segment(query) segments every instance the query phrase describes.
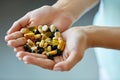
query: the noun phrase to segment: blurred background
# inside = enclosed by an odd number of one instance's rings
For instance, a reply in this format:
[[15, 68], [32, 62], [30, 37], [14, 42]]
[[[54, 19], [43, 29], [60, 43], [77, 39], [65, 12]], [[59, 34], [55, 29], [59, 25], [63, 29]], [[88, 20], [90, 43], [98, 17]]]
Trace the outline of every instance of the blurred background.
[[[14, 21], [15, 21], [27, 13], [27, 12], [40, 7], [44, 5], [51, 5], [57, 1], [55, 0], [0, 0], [0, 37], [0, 80], [98, 80], [98, 67], [94, 51], [93, 49], [89, 49], [85, 52], [85, 56], [71, 71], [67, 72], [56, 72], [43, 69], [39, 67], [30, 65], [26, 65], [22, 62], [17, 59], [14, 52], [12, 48], [8, 47], [6, 42], [4, 40], [4, 36], [5, 36], [8, 29], [10, 28]], [[97, 4], [97, 6], [88, 12], [83, 16], [76, 22], [71, 26], [86, 25], [91, 25], [92, 23], [93, 18], [95, 13], [96, 13], [98, 6]]]

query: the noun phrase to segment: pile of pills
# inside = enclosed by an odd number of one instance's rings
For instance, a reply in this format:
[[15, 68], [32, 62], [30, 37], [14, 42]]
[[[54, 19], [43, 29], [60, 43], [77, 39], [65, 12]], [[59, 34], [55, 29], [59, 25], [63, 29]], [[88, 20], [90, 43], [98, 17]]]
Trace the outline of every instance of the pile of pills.
[[22, 28], [21, 31], [24, 35], [24, 36], [27, 40], [26, 44], [24, 46], [25, 51], [32, 53], [42, 54], [47, 56], [49, 60], [50, 58], [51, 60], [55, 59], [53, 57], [62, 55], [62, 53], [65, 47], [65, 42], [62, 37], [58, 29], [53, 25], [47, 26], [49, 25], [41, 25], [37, 26], [34, 26], [26, 28]]

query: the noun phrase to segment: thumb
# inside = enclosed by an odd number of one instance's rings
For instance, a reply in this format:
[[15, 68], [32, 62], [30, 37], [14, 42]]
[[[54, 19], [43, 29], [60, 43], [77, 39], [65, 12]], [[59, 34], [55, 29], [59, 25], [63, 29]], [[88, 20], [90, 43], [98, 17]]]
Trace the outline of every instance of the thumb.
[[78, 54], [76, 51], [72, 51], [70, 54], [70, 56], [64, 61], [60, 62], [56, 64], [55, 65], [53, 69], [55, 71], [68, 71], [72, 69], [75, 65], [76, 64], [82, 59], [82, 58], [81, 54], [79, 57]]

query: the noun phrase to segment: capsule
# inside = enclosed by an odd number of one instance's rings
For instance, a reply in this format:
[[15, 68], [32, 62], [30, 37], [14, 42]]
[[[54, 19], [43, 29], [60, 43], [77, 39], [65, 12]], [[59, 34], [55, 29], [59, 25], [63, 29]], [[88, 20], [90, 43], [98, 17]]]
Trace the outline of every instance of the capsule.
[[19, 31], [24, 34], [25, 34], [30, 32], [28, 28], [23, 28]]
[[49, 43], [45, 42], [43, 48], [46, 48], [48, 44]]
[[48, 54], [55, 55], [57, 54], [57, 50], [52, 50], [54, 51], [49, 51]]
[[31, 32], [29, 33], [24, 34], [24, 36], [26, 39], [30, 39], [34, 41], [35, 40], [35, 36], [34, 33]]
[[50, 31], [53, 32], [55, 31], [56, 27], [54, 25], [50, 25]]
[[34, 46], [32, 47], [31, 48], [31, 49], [33, 53], [37, 53], [37, 48], [38, 47]]
[[37, 28], [36, 26], [31, 26], [27, 28], [30, 29], [28, 30], [34, 32], [38, 29]]
[[41, 34], [38, 34], [34, 35], [34, 36], [36, 40], [40, 40], [41, 38]]
[[45, 41], [43, 40], [42, 39], [39, 45], [40, 47], [44, 47], [44, 45]]
[[39, 47], [37, 52], [40, 54], [42, 54], [44, 52], [44, 48], [40, 47]]
[[54, 34], [56, 38], [59, 38], [60, 36], [60, 32], [55, 32]]
[[27, 43], [30, 47], [35, 46], [34, 42], [32, 40], [28, 39], [27, 42]]
[[48, 30], [48, 26], [47, 25], [43, 25], [45, 26], [42, 26], [42, 31], [47, 31]]
[[38, 27], [38, 31], [41, 33], [43, 33], [42, 29], [42, 25], [39, 25]]
[[53, 47], [54, 46], [59, 44], [58, 40], [53, 39], [52, 42]]
[[48, 59], [53, 60], [54, 60], [53, 56], [51, 54], [47, 53], [46, 56], [47, 54]]
[[64, 42], [63, 40], [59, 40], [59, 44], [58, 44], [57, 48], [61, 50], [62, 46], [63, 46]]
[[52, 50], [51, 46], [48, 46], [47, 49], [48, 52]]

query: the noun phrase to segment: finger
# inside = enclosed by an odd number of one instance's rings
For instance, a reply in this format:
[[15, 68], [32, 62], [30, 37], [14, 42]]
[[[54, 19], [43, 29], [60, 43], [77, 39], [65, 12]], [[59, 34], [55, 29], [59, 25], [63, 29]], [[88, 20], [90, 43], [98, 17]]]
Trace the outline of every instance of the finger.
[[62, 56], [57, 56], [55, 57], [54, 58], [54, 62], [57, 63], [58, 63], [64, 60]]
[[79, 54], [75, 52], [77, 51], [73, 51], [69, 54], [71, 55], [64, 61], [58, 63], [54, 66], [53, 70], [58, 71], [69, 71], [79, 60], [83, 57], [80, 58], [76, 55]]
[[20, 47], [15, 47], [14, 49], [14, 53], [15, 51], [16, 53], [20, 51], [24, 51], [24, 47], [22, 46], [18, 46]]
[[23, 61], [25, 62], [23, 63], [32, 64], [43, 68], [52, 70], [54, 65], [55, 65], [55, 62], [51, 60], [48, 59], [38, 58], [31, 56], [24, 56]]
[[16, 56], [16, 58], [17, 56], [19, 60], [23, 60], [23, 57], [26, 56], [32, 56], [38, 58], [42, 58], [47, 59], [47, 56], [40, 54], [31, 53], [23, 51], [21, 51], [17, 53]]
[[22, 28], [29, 24], [29, 14], [31, 13], [27, 14], [15, 22], [13, 23], [12, 27], [8, 30], [7, 34], [10, 34], [14, 32], [18, 31]]
[[27, 41], [25, 37], [20, 37], [22, 38], [19, 38], [15, 40], [9, 40], [8, 42], [8, 46], [14, 47], [18, 47], [24, 45], [26, 42]]
[[6, 41], [16, 39], [22, 37], [24, 35], [19, 31], [17, 31], [13, 33], [6, 36], [5, 35], [5, 39]]

